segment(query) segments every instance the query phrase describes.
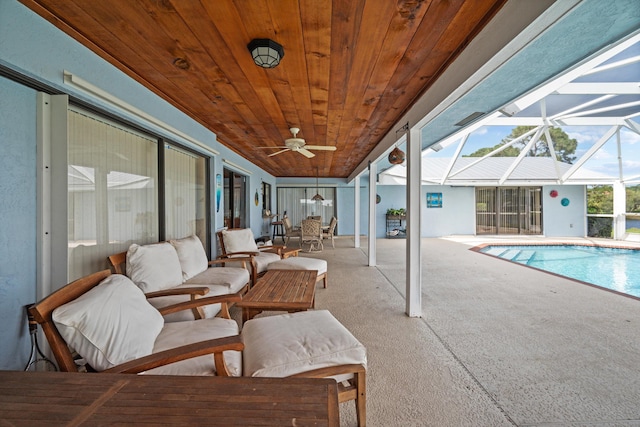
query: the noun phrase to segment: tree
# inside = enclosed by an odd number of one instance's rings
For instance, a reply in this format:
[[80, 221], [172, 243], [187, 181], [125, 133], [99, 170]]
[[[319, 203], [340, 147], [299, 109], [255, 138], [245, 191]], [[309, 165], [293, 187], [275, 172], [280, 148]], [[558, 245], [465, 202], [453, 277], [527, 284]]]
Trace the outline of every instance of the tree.
[[[549, 131], [558, 160], [562, 162], [571, 164], [577, 158], [574, 156], [577, 146], [577, 140], [571, 138], [560, 128], [550, 126]], [[511, 130], [511, 133], [498, 144], [490, 148], [486, 147], [482, 148], [471, 154], [467, 157], [481, 157], [532, 130], [535, 127], [529, 126], [518, 126]], [[497, 157], [517, 157], [535, 134], [534, 133], [494, 155]], [[543, 133], [536, 143], [530, 149], [529, 156], [540, 157], [550, 157], [550, 151], [546, 139], [546, 134]]]
[[587, 188], [587, 214], [613, 214], [613, 189], [611, 185], [598, 185]]

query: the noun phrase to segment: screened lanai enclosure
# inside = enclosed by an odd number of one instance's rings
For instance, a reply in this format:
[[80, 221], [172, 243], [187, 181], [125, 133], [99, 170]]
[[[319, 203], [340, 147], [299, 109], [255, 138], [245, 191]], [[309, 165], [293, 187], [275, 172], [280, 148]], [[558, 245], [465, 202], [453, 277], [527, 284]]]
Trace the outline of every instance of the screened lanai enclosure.
[[[586, 201], [587, 231], [588, 236], [623, 238], [640, 234], [640, 32], [631, 36], [605, 49], [553, 79], [535, 88], [493, 113], [478, 112], [472, 120], [457, 132], [430, 145], [422, 154], [422, 184], [475, 188], [476, 234], [544, 234], [541, 212], [543, 208], [539, 190], [544, 186], [583, 186]], [[382, 172], [380, 183], [397, 184], [406, 182], [406, 167], [392, 166]]]

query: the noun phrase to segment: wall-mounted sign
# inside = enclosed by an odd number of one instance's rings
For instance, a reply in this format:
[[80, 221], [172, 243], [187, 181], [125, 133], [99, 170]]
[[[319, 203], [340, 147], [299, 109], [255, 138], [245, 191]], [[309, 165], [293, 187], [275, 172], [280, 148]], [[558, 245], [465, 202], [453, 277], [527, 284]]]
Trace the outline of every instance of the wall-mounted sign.
[[442, 193], [426, 193], [426, 196], [427, 208], [442, 208]]
[[221, 174], [217, 174], [216, 177], [216, 212], [219, 212], [221, 196], [222, 188], [222, 181]]

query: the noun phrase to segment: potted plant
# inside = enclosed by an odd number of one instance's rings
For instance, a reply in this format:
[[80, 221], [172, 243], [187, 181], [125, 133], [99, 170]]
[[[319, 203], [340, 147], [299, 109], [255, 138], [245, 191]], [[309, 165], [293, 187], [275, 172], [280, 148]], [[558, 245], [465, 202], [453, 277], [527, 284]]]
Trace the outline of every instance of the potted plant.
[[389, 208], [386, 213], [387, 219], [405, 219], [406, 217], [406, 212], [405, 208], [393, 209], [395, 208]]

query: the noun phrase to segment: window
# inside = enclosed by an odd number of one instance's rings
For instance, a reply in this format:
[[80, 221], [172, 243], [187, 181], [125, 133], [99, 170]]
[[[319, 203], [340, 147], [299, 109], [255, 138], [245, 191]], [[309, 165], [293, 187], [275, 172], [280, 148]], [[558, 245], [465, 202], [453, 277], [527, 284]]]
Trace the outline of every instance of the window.
[[224, 223], [226, 228], [246, 228], [246, 201], [247, 197], [246, 190], [246, 177], [230, 170], [224, 168]]
[[[68, 173], [67, 196], [68, 214], [67, 229], [68, 251], [67, 276], [69, 281], [105, 268], [108, 255], [126, 251], [132, 243], [144, 244], [196, 234], [207, 248], [208, 213], [207, 158], [172, 144], [159, 144], [159, 139], [99, 116], [75, 108], [68, 111], [68, 138], [67, 145]], [[160, 153], [159, 147], [165, 147]]]
[[262, 183], [262, 204], [263, 214], [267, 211], [271, 212], [271, 185], [267, 183], [263, 182]]
[[[292, 188], [280, 187], [277, 188], [277, 202], [278, 214], [284, 214], [285, 210], [293, 225], [297, 225], [308, 216], [320, 215], [322, 219], [322, 224], [328, 224], [333, 216], [336, 216], [335, 205], [335, 200], [336, 188], [319, 188], [315, 187], [290, 187]], [[324, 199], [323, 201], [315, 201], [311, 198], [318, 192]]]
[[165, 144], [164, 156], [165, 164], [165, 191], [164, 195], [165, 203], [165, 239], [176, 239], [196, 234], [202, 242], [207, 242], [207, 228], [206, 223], [207, 205], [207, 188], [206, 184], [207, 166], [205, 158], [170, 144]]

